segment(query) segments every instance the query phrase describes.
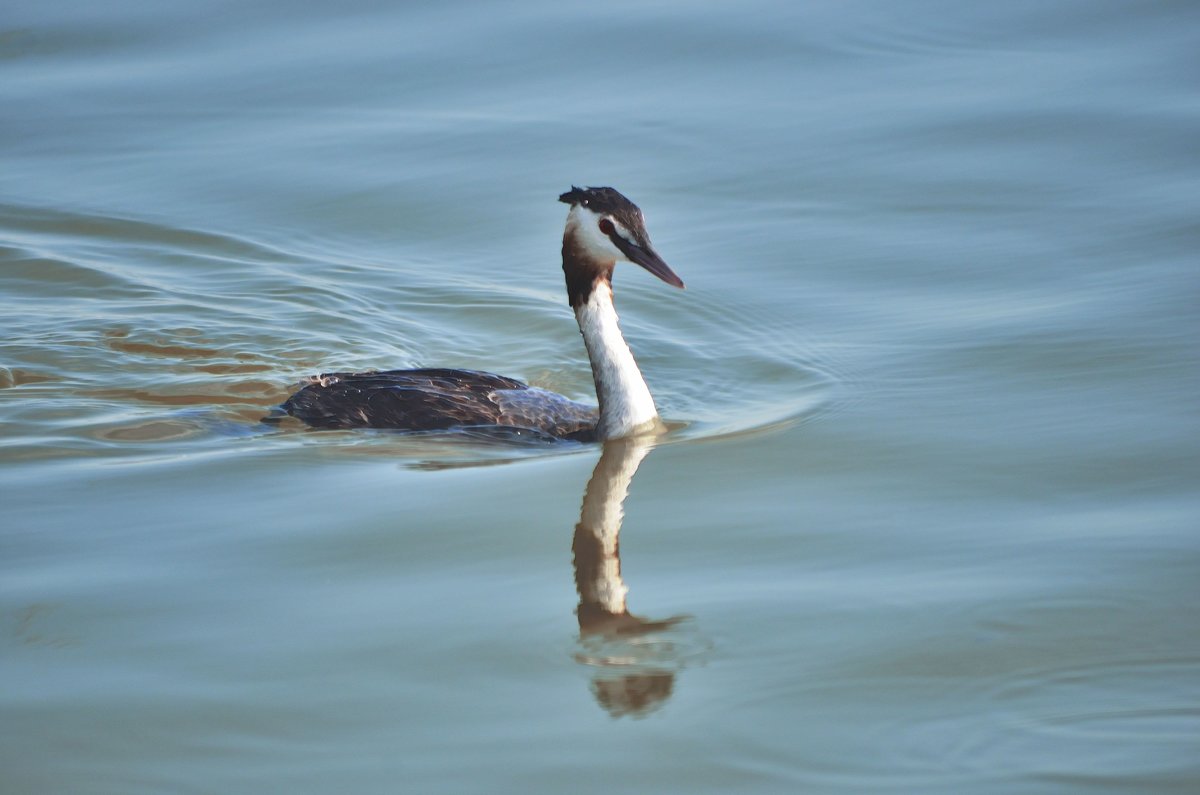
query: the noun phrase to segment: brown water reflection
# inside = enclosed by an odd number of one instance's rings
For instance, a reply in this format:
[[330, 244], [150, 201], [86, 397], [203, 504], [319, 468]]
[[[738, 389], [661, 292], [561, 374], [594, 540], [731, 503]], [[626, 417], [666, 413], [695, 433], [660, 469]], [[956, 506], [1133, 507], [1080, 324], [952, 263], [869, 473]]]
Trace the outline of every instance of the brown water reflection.
[[627, 608], [628, 587], [621, 575], [619, 537], [624, 517], [624, 503], [637, 468], [654, 445], [654, 439], [642, 438], [607, 441], [585, 491], [573, 544], [576, 588], [580, 598], [577, 612], [582, 650], [576, 654], [576, 660], [595, 669], [591, 686], [597, 702], [613, 717], [644, 715], [662, 706], [672, 694], [677, 673], [684, 665], [667, 633], [687, 617], [677, 616], [659, 620], [632, 615]]

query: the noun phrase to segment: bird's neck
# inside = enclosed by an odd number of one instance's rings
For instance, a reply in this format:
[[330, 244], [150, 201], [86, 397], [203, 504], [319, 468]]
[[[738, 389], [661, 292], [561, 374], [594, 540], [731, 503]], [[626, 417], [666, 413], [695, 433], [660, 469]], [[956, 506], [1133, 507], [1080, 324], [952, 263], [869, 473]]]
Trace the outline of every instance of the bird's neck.
[[596, 430], [597, 438], [601, 440], [625, 437], [657, 430], [661, 427], [654, 401], [619, 327], [609, 279], [602, 276], [593, 281], [591, 291], [572, 304], [590, 359], [599, 407], [599, 419]]

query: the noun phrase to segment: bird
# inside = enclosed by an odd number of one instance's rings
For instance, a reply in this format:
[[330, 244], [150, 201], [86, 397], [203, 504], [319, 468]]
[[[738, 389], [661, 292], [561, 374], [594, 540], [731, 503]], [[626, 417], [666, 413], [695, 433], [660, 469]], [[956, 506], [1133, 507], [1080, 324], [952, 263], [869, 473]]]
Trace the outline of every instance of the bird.
[[308, 377], [277, 410], [277, 420], [288, 414], [317, 429], [375, 428], [414, 432], [495, 431], [581, 442], [595, 442], [663, 432], [664, 427], [648, 387], [621, 332], [613, 300], [612, 277], [617, 261], [635, 263], [668, 284], [683, 290], [685, 284], [656, 251], [647, 232], [643, 212], [623, 194], [610, 187], [573, 187], [558, 198], [569, 206], [563, 235], [562, 262], [569, 305], [574, 313], [590, 361], [598, 405], [593, 407], [509, 377], [474, 370], [433, 368], [355, 372], [332, 372]]

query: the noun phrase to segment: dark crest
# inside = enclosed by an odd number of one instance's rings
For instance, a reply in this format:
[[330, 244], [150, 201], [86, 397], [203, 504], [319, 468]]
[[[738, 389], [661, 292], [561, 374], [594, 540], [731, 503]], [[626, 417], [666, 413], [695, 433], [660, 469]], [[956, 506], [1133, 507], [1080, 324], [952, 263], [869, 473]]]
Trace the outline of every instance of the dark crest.
[[561, 195], [559, 201], [573, 205], [582, 205], [601, 215], [608, 214], [616, 218], [627, 228], [636, 233], [642, 231], [643, 222], [641, 210], [621, 193], [610, 187], [595, 187], [581, 188], [573, 186], [571, 190]]

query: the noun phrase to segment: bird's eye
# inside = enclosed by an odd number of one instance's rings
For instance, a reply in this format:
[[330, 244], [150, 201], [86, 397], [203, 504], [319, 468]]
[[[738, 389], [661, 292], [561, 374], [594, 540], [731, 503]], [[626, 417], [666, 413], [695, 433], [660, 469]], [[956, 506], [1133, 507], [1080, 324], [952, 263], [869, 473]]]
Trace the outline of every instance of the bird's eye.
[[607, 218], [600, 218], [598, 225], [601, 232], [606, 235], [613, 235], [615, 228], [611, 220]]

